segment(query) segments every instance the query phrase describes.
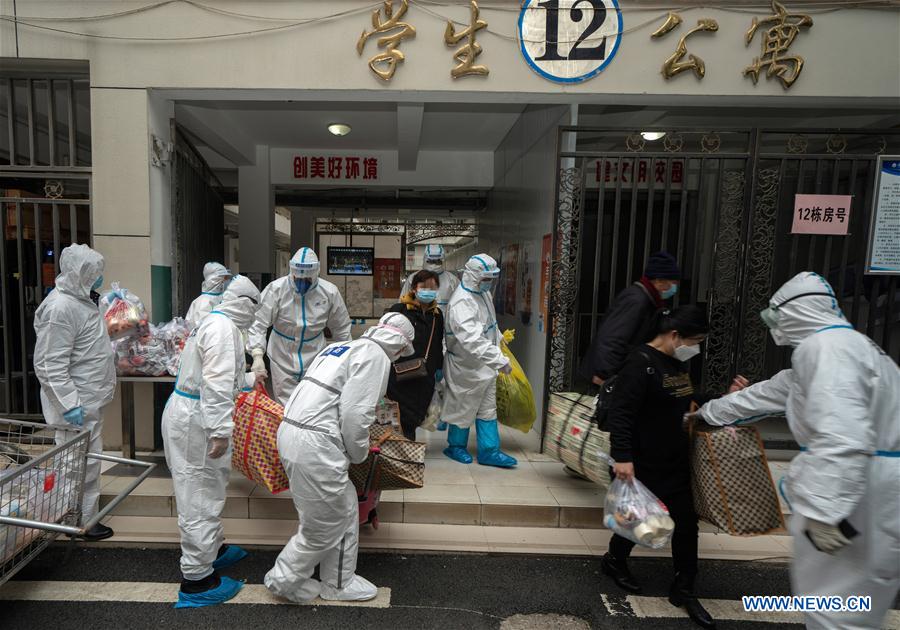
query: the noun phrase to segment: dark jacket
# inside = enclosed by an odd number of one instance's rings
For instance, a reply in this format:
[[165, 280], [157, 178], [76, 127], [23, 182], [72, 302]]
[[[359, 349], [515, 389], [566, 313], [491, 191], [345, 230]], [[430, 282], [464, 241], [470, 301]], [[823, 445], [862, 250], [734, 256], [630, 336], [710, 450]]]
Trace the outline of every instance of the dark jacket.
[[618, 462], [634, 462], [636, 478], [657, 494], [665, 494], [687, 488], [690, 484], [689, 436], [682, 428], [684, 414], [690, 409], [690, 403], [699, 398], [695, 393], [686, 364], [647, 345], [641, 345], [632, 351], [618, 374], [607, 421], [610, 433], [611, 457]]
[[405, 297], [403, 301], [391, 307], [388, 311], [404, 314], [411, 322], [415, 330], [414, 355], [401, 358], [399, 362], [425, 357], [434, 321], [434, 333], [426, 365], [429, 376], [398, 382], [392, 365], [386, 397], [399, 403], [401, 424], [407, 437], [414, 437], [416, 428], [423, 422], [434, 393], [435, 381], [435, 374], [443, 365], [444, 316], [436, 305], [425, 311]]
[[652, 324], [658, 308], [656, 301], [647, 288], [640, 282], [635, 282], [619, 294], [610, 306], [604, 319], [598, 329], [582, 365], [581, 372], [582, 377], [590, 381], [594, 375], [599, 376], [605, 380], [618, 373], [622, 367], [630, 350], [635, 347], [650, 340], [652, 336]]

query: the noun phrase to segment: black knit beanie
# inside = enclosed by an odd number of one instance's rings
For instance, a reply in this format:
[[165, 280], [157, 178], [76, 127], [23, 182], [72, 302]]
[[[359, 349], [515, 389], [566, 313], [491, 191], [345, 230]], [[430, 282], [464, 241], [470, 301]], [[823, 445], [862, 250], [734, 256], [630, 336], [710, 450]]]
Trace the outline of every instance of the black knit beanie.
[[675, 257], [667, 252], [661, 251], [650, 254], [645, 271], [645, 276], [650, 279], [658, 279], [675, 280], [680, 278], [681, 274]]

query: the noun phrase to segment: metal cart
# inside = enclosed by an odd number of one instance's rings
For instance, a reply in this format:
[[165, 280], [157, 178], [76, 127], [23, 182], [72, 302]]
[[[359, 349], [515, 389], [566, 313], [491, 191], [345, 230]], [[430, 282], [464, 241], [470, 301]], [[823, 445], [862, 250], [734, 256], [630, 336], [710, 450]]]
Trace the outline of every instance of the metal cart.
[[[156, 464], [88, 452], [89, 432], [74, 426], [62, 427], [0, 418], [0, 586], [8, 580], [61, 534], [78, 537], [103, 519], [151, 473]], [[147, 468], [89, 521], [79, 526], [87, 462], [89, 458]]]

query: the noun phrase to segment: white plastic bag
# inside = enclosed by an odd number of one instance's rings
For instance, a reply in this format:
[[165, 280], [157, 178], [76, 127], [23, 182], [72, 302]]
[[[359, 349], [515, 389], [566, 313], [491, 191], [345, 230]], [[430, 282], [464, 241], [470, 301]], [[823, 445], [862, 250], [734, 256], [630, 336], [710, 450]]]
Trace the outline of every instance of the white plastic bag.
[[432, 399], [420, 428], [430, 431], [437, 431], [437, 427], [441, 419], [444, 401], [443, 396], [443, 388], [442, 384], [436, 384]]
[[[605, 502], [604, 523], [606, 527], [615, 533], [642, 546], [657, 549], [667, 546], [671, 540], [675, 525], [665, 505], [637, 479], [633, 479], [627, 482], [619, 479], [614, 479], [608, 489]], [[613, 461], [607, 454], [601, 453], [612, 465]]]

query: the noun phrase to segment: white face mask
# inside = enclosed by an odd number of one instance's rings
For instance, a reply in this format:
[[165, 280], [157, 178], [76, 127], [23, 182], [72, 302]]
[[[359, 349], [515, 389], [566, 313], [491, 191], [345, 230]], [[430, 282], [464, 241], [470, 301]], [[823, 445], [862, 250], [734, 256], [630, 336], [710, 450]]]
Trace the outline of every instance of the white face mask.
[[781, 330], [777, 328], [771, 328], [769, 331], [772, 338], [775, 344], [779, 346], [787, 346], [791, 345], [786, 334]]
[[682, 345], [675, 348], [674, 355], [677, 360], [685, 362], [700, 354], [700, 347], [698, 343], [694, 345]]

